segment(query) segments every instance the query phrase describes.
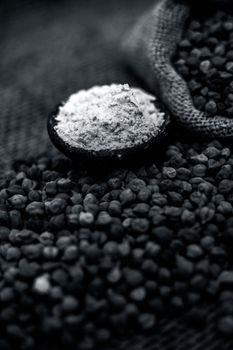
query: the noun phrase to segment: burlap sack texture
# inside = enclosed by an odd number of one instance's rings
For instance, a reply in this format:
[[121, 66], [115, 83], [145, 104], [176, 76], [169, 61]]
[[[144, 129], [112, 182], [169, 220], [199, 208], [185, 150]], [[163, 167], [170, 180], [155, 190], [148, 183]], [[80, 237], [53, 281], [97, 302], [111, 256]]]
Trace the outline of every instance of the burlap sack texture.
[[[223, 116], [217, 116], [208, 118], [206, 114], [200, 111], [195, 108], [186, 82], [178, 75], [172, 65], [171, 60], [176, 51], [178, 43], [181, 40], [186, 23], [191, 14], [191, 10], [190, 1], [172, 0], [160, 0], [154, 7], [141, 17], [127, 37], [123, 44], [123, 50], [130, 65], [136, 72], [150, 87], [155, 93], [159, 95], [162, 101], [172, 113], [178, 123], [190, 131], [202, 136], [213, 138], [231, 138], [233, 135], [233, 121]], [[219, 0], [211, 0], [210, 4], [214, 2], [219, 2]]]

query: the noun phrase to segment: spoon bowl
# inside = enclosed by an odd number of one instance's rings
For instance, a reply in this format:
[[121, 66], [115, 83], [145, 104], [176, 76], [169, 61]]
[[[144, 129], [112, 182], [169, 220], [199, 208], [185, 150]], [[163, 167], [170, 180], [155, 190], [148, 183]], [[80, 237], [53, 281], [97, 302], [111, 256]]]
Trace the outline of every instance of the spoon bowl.
[[145, 142], [129, 147], [118, 149], [89, 150], [80, 147], [76, 147], [72, 146], [62, 139], [58, 134], [56, 130], [56, 126], [58, 122], [56, 119], [59, 109], [63, 105], [61, 102], [48, 117], [47, 125], [48, 133], [52, 142], [57, 149], [73, 161], [88, 164], [104, 163], [106, 164], [111, 163], [115, 164], [116, 163], [140, 161], [141, 159], [145, 160], [150, 154], [161, 154], [161, 148], [166, 142], [168, 138], [169, 131], [171, 123], [171, 119], [169, 114], [165, 108], [160, 103], [156, 101], [156, 105], [159, 110], [165, 112], [163, 124], [161, 126], [158, 134], [152, 137], [146, 142]]

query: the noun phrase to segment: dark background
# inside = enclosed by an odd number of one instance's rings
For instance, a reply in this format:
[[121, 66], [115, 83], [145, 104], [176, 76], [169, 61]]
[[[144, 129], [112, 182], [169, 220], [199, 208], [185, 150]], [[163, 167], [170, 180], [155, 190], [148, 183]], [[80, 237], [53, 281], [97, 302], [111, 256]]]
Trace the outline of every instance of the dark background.
[[[97, 84], [108, 84], [114, 82], [136, 84], [138, 83], [123, 64], [124, 58], [120, 53], [120, 42], [138, 16], [152, 4], [154, 0], [118, 0], [34, 1], [19, 0], [15, 1], [7, 0], [0, 3], [0, 118], [1, 122], [0, 133], [0, 160], [1, 172], [8, 167], [14, 157], [23, 157], [29, 154], [35, 155], [45, 151], [50, 154], [56, 152], [49, 140], [46, 128], [46, 120], [48, 115], [59, 102], [69, 96], [73, 92], [82, 88], [87, 88]], [[126, 343], [121, 343], [118, 347], [126, 349], [185, 350], [219, 349], [233, 350], [233, 342], [222, 338], [216, 331], [215, 317], [218, 312], [218, 305], [212, 307], [202, 306], [209, 314], [207, 326], [196, 330], [189, 326], [187, 315], [180, 319], [165, 320], [154, 337], [137, 338]]]

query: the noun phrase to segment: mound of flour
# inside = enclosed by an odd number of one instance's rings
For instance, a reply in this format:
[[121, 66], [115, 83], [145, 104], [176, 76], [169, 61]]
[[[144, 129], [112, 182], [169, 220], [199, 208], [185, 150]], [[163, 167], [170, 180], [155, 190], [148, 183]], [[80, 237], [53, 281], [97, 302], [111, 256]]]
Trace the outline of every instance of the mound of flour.
[[130, 88], [128, 84], [119, 85], [114, 84], [103, 86], [95, 86], [88, 90], [82, 90], [70, 96], [69, 98], [60, 108], [56, 118], [57, 123], [55, 127], [56, 132], [65, 142], [71, 146], [88, 150], [96, 151], [105, 150], [118, 150], [135, 146], [146, 142], [158, 134], [164, 121], [164, 113], [159, 112], [155, 105], [155, 97], [145, 92], [138, 88]]

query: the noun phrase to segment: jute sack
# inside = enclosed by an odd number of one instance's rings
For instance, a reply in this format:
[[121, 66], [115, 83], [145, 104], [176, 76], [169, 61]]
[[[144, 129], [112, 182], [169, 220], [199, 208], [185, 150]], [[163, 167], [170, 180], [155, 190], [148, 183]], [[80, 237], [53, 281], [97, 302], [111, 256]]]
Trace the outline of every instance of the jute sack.
[[[191, 14], [191, 10], [190, 3], [180, 0], [160, 0], [150, 11], [141, 17], [124, 41], [123, 44], [124, 55], [130, 65], [135, 71], [149, 86], [155, 94], [159, 95], [160, 99], [170, 111], [177, 123], [201, 136], [216, 138], [229, 138], [233, 136], [233, 120], [220, 116], [209, 117], [203, 112], [195, 108], [188, 88], [186, 83], [178, 74], [173, 67], [171, 61], [173, 56], [177, 50], [177, 46], [182, 37], [187, 21]], [[211, 1], [216, 2], [216, 0]]]

